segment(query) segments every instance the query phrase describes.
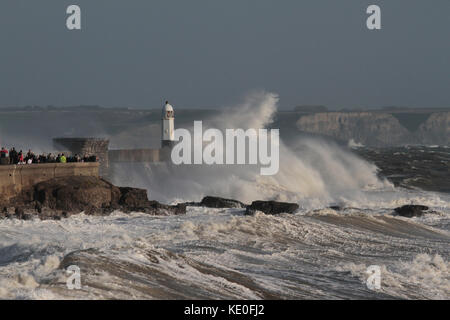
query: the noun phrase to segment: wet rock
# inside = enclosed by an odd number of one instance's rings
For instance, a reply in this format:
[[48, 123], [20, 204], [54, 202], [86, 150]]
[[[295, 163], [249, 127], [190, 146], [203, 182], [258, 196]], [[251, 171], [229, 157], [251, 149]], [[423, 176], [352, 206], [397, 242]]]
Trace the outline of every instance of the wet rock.
[[295, 203], [291, 203], [271, 201], [253, 201], [251, 205], [247, 206], [246, 215], [253, 215], [256, 211], [260, 211], [266, 214], [274, 215], [284, 213], [288, 213], [293, 214], [299, 207], [299, 205]]
[[117, 187], [107, 181], [97, 177], [81, 176], [73, 176], [71, 177], [63, 177], [41, 182], [26, 190], [13, 199], [15, 208], [15, 212], [11, 213], [8, 208], [4, 214], [4, 216], [12, 216], [21, 219], [27, 214], [25, 218], [29, 218], [36, 214], [42, 220], [65, 218], [83, 212], [87, 215], [108, 215], [115, 210], [119, 210], [125, 212], [133, 212], [131, 211], [143, 212], [154, 215], [177, 215], [186, 213], [186, 205], [182, 204], [171, 206], [148, 200], [147, 191], [143, 189], [124, 187]]
[[145, 189], [141, 189], [128, 187], [120, 187], [119, 189], [121, 195], [119, 201], [119, 205], [135, 208], [142, 207], [146, 207], [149, 205], [149, 201], [147, 196], [147, 192]]
[[236, 200], [217, 197], [209, 196], [205, 196], [199, 204], [200, 206], [212, 208], [244, 208], [247, 206], [241, 202]]
[[399, 207], [394, 209], [395, 213], [395, 215], [397, 215], [410, 218], [413, 217], [419, 217], [423, 215], [425, 211], [429, 210], [429, 207], [421, 205], [403, 205], [405, 206]]
[[22, 220], [31, 220], [33, 216], [32, 214], [24, 213], [21, 217]]
[[73, 176], [53, 179], [39, 183], [34, 186], [34, 199], [43, 205], [52, 209], [70, 211], [82, 211], [89, 207], [101, 208], [102, 206], [111, 202], [115, 195], [112, 193], [120, 193], [117, 187], [115, 187], [103, 180], [95, 177], [79, 176]]
[[15, 210], [15, 217], [18, 219], [22, 219], [22, 218], [24, 215], [24, 209], [21, 207], [16, 207]]
[[35, 210], [39, 213], [43, 212], [42, 211], [42, 204], [36, 201], [35, 204]]
[[121, 210], [128, 213], [131, 212], [142, 212], [153, 215], [181, 215], [186, 213], [186, 204], [168, 205], [162, 204], [156, 201], [147, 201], [146, 206], [136, 207], [131, 207], [127, 206], [121, 208]]

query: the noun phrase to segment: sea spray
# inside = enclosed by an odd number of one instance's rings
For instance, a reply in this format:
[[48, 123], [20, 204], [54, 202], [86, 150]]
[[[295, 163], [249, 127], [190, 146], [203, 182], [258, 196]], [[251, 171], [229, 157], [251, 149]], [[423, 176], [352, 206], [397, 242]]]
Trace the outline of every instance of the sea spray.
[[[164, 201], [184, 200], [189, 201], [200, 200], [205, 194], [233, 198], [246, 202], [258, 199], [274, 199], [301, 202], [306, 199], [322, 204], [358, 196], [363, 188], [383, 188], [387, 183], [377, 178], [377, 168], [333, 143], [318, 139], [305, 138], [300, 135], [293, 148], [280, 141], [280, 171], [274, 176], [261, 176], [257, 165], [239, 165], [219, 166], [213, 165], [177, 166], [170, 163], [160, 164], [113, 164], [116, 168], [113, 182], [120, 185], [131, 185], [146, 188], [152, 199]], [[205, 128], [217, 128], [223, 130], [230, 128], [264, 128], [271, 124], [277, 110], [278, 96], [273, 93], [260, 91], [249, 94], [242, 103], [231, 107], [223, 108], [218, 114], [207, 119], [202, 119]], [[194, 128], [185, 128], [192, 132]], [[281, 133], [284, 128], [279, 128]]]

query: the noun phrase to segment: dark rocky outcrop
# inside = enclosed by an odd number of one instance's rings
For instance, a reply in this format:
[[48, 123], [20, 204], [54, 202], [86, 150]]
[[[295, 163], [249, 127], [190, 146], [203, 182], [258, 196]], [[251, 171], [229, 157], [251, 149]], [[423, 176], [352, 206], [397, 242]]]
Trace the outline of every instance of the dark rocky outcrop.
[[51, 209], [67, 211], [67, 212], [86, 211], [92, 213], [102, 208], [107, 208], [118, 203], [121, 196], [121, 193], [119, 188], [102, 179], [96, 177], [82, 176], [73, 176], [71, 177], [65, 177], [57, 178], [36, 184], [33, 188], [33, 201], [37, 202], [34, 207], [44, 206]]
[[219, 198], [221, 197], [205, 196], [200, 203], [201, 206], [213, 208], [244, 208], [247, 206], [246, 205], [239, 201], [231, 199]]
[[253, 215], [256, 211], [260, 211], [272, 215], [284, 213], [294, 213], [299, 207], [299, 205], [295, 203], [291, 203], [272, 201], [253, 201], [251, 205], [247, 205], [241, 202], [236, 200], [217, 197], [209, 196], [205, 196], [201, 202], [188, 202], [184, 205], [191, 206], [198, 206], [212, 208], [246, 208], [245, 215]]
[[231, 199], [229, 199], [218, 197], [210, 196], [206, 196], [200, 201], [202, 202], [188, 202], [184, 205], [191, 206], [205, 207], [212, 208], [245, 208], [248, 206], [243, 203], [239, 201]]
[[284, 213], [293, 213], [299, 208], [298, 204], [272, 201], [254, 201], [250, 206], [236, 200], [210, 196], [204, 197], [201, 202], [194, 202], [171, 205], [162, 204], [148, 199], [146, 190], [129, 187], [118, 187], [103, 179], [90, 176], [71, 176], [56, 178], [35, 184], [34, 186], [23, 191], [17, 196], [7, 203], [0, 205], [0, 218], [15, 218], [27, 220], [37, 216], [43, 220], [51, 219], [58, 220], [83, 212], [87, 215], [108, 215], [116, 209], [126, 213], [135, 212], [142, 212], [153, 215], [180, 215], [186, 213], [186, 206], [200, 206], [212, 208], [246, 208], [245, 214], [249, 215], [259, 211], [272, 215]]
[[271, 201], [253, 201], [251, 205], [247, 206], [246, 215], [253, 215], [256, 211], [260, 211], [266, 214], [274, 215], [284, 213], [288, 213], [293, 214], [299, 207], [299, 205], [295, 203], [291, 203]]
[[147, 191], [143, 189], [140, 189], [128, 187], [119, 187], [120, 193], [119, 205], [136, 208], [141, 207], [145, 207], [148, 203], [149, 201], [147, 197]]
[[156, 201], [151, 201], [147, 199], [147, 190], [127, 187], [117, 187], [105, 180], [100, 178], [88, 176], [72, 176], [68, 177], [55, 178], [50, 180], [38, 183], [31, 188], [25, 190], [6, 205], [2, 205], [3, 209], [0, 217], [4, 217], [24, 219], [31, 219], [34, 215], [42, 219], [59, 219], [83, 212], [88, 215], [107, 215], [116, 210], [120, 210], [127, 213], [134, 211], [139, 212], [143, 212], [154, 215], [174, 215], [185, 214], [186, 210], [186, 206], [182, 204], [173, 206], [162, 204]]
[[426, 211], [430, 209], [426, 206], [420, 205], [403, 205], [405, 206], [399, 207], [394, 209], [395, 213], [395, 215], [397, 215], [410, 218], [413, 217], [419, 217], [423, 215], [425, 210]]

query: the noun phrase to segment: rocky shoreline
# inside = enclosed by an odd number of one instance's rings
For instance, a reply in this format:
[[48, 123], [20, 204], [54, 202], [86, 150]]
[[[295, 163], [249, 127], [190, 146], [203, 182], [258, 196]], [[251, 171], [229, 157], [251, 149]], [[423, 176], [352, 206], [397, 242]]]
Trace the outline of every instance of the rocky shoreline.
[[1, 205], [0, 218], [14, 218], [27, 220], [37, 217], [43, 220], [53, 219], [58, 220], [83, 212], [88, 215], [102, 216], [111, 214], [115, 209], [128, 213], [135, 211], [142, 212], [153, 215], [177, 215], [186, 213], [186, 205], [182, 204], [172, 206], [159, 203], [148, 199], [146, 190], [142, 189], [126, 187], [118, 187], [103, 179], [89, 176], [72, 176], [53, 179], [35, 184], [33, 187], [23, 190], [20, 194]]
[[[7, 202], [0, 204], [0, 218], [6, 218], [28, 220], [36, 217], [42, 220], [59, 220], [83, 212], [87, 215], [100, 216], [108, 215], [117, 209], [125, 213], [136, 212], [142, 212], [151, 215], [181, 215], [186, 214], [186, 206], [192, 206], [214, 208], [232, 208], [245, 209], [245, 215], [252, 215], [259, 211], [269, 215], [275, 215], [283, 213], [294, 214], [299, 208], [299, 204], [293, 203], [270, 201], [254, 201], [248, 205], [236, 200], [210, 196], [206, 196], [199, 202], [188, 202], [175, 205], [167, 205], [148, 199], [146, 190], [132, 187], [118, 187], [101, 178], [85, 176], [73, 176], [56, 178], [36, 184], [32, 187], [25, 190]], [[410, 218], [428, 213], [429, 207], [418, 205], [407, 205], [394, 209], [393, 215], [406, 217]], [[339, 211], [344, 208], [330, 207], [330, 209]]]

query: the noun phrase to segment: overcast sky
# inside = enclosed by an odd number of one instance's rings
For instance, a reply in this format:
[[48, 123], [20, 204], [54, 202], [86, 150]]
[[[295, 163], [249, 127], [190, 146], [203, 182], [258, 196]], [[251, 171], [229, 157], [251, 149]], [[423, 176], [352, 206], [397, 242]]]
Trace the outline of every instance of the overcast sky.
[[[450, 0], [412, 0], [381, 1], [351, 0], [182, 0], [178, 1], [162, 0], [0, 0], [0, 106], [49, 105], [61, 106], [80, 105], [159, 107], [166, 98], [178, 107], [218, 107], [235, 103], [250, 90], [262, 89], [280, 94], [280, 107], [288, 109], [301, 104], [319, 104], [333, 107], [386, 106], [390, 105], [434, 107], [450, 106]], [[82, 9], [82, 31], [68, 31], [66, 27], [66, 7], [77, 3]], [[371, 3], [380, 5], [382, 12], [382, 31], [371, 31], [366, 28], [366, 9]]]

